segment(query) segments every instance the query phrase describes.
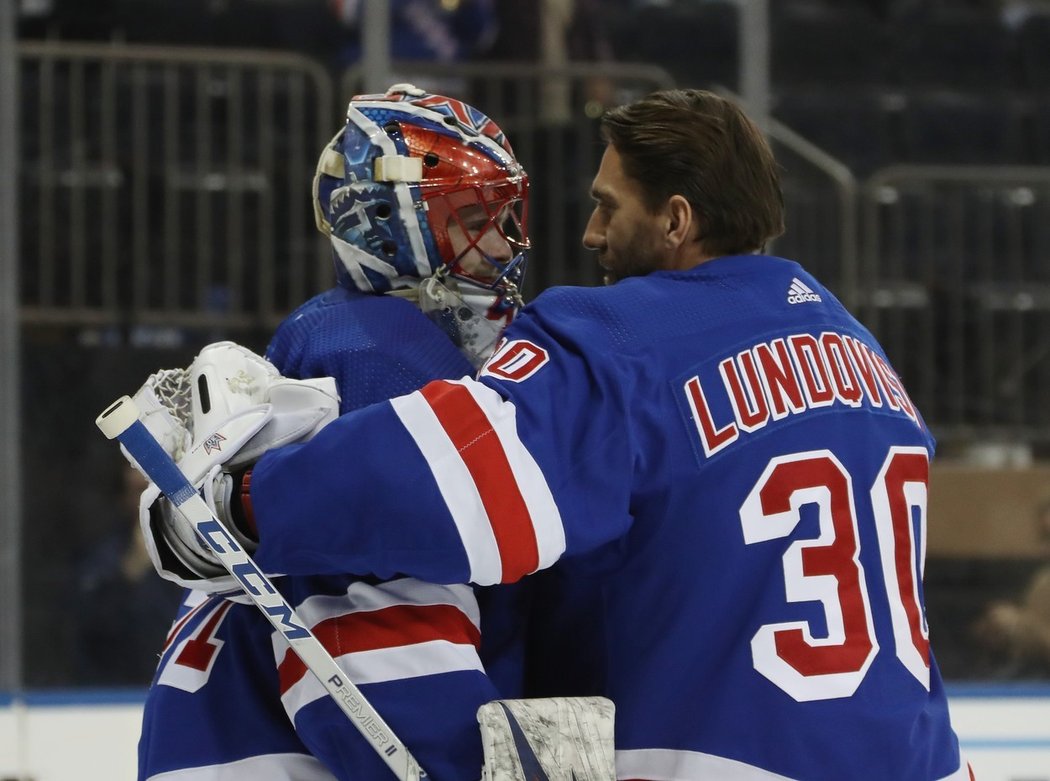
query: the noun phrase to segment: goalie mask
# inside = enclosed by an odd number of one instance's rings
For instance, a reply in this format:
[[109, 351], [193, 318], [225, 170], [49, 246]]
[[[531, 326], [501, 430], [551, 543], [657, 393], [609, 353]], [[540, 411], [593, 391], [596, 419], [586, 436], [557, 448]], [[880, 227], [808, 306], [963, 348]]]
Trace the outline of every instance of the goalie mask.
[[526, 260], [528, 180], [499, 127], [485, 115], [462, 102], [402, 84], [393, 86], [386, 94], [354, 96], [348, 107], [346, 124], [322, 152], [314, 182], [314, 206], [318, 228], [331, 239], [339, 284], [370, 293], [386, 293], [412, 298], [478, 366], [486, 359], [500, 333], [522, 304], [520, 293]]

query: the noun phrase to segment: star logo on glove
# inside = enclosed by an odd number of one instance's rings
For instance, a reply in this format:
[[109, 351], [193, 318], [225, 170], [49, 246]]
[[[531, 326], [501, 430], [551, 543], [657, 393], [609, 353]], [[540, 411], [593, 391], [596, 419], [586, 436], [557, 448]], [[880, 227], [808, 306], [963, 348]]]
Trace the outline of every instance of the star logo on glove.
[[220, 433], [215, 433], [208, 438], [203, 444], [204, 452], [209, 455], [214, 452], [221, 451], [221, 443], [227, 439]]

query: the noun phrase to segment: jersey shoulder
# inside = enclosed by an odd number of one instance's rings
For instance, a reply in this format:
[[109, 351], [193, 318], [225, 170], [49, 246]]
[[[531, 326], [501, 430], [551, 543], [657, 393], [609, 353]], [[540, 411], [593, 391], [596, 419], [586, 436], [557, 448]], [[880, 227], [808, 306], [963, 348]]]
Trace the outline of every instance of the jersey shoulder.
[[[745, 333], [778, 325], [803, 316], [809, 319], [839, 319], [846, 314], [837, 300], [797, 263], [777, 257], [748, 255], [718, 258], [683, 271], [656, 271], [643, 276], [625, 278], [610, 286], [550, 288], [535, 299], [524, 311], [550, 329], [566, 333], [581, 333], [623, 348], [629, 345], [649, 349], [678, 332], [692, 334], [711, 330], [724, 337], [729, 329]], [[804, 311], [788, 303], [794, 287], [809, 291], [807, 303], [825, 305], [819, 314], [811, 307]]]
[[457, 378], [473, 374], [474, 369], [443, 331], [419, 311], [411, 302], [395, 297], [370, 295], [334, 288], [307, 301], [281, 323], [269, 345], [266, 356], [284, 376], [299, 378], [330, 376], [337, 378], [343, 412], [413, 391], [435, 378]]
[[523, 330], [538, 330], [563, 345], [580, 348], [586, 351], [613, 351], [627, 349], [636, 342], [636, 331], [631, 325], [631, 306], [624, 306], [633, 301], [621, 285], [605, 287], [587, 287], [565, 286], [548, 288], [527, 305], [508, 329], [508, 336]]

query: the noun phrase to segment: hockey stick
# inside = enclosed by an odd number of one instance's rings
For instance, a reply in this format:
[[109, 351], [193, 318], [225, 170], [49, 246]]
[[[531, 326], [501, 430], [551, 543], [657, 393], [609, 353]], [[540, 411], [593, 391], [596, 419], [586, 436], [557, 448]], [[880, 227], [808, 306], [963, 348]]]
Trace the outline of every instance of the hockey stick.
[[115, 402], [96, 419], [96, 424], [109, 439], [117, 439], [178, 510], [196, 529], [198, 536], [205, 542], [228, 572], [237, 579], [248, 596], [282, 635], [291, 647], [400, 781], [420, 781], [427, 777], [415, 759], [353, 683], [348, 680], [333, 658], [299, 618], [293, 609], [213, 513], [170, 456], [139, 420], [140, 410], [130, 397], [124, 396]]

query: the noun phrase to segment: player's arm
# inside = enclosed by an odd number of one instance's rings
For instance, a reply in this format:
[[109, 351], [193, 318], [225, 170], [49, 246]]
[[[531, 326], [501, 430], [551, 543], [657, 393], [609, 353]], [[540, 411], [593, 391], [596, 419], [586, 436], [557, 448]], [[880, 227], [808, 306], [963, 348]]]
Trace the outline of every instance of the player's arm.
[[260, 544], [256, 556], [261, 566], [290, 574], [358, 573], [388, 577], [402, 573], [435, 582], [471, 582], [483, 585], [511, 581], [551, 564], [564, 554], [587, 551], [623, 535], [629, 526], [629, 479], [633, 466], [633, 448], [622, 410], [628, 390], [618, 383], [616, 373], [589, 361], [566, 334], [551, 335], [536, 319], [525, 317], [508, 332], [509, 342], [483, 370], [481, 380], [438, 381], [415, 393], [339, 417], [308, 444], [266, 453], [253, 470], [249, 495]]

